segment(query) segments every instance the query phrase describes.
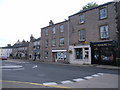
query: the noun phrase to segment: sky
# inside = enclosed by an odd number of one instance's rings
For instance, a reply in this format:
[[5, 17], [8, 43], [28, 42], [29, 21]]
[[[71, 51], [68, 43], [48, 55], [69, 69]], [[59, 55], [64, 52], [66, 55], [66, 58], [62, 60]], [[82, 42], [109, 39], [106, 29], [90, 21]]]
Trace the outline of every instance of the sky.
[[22, 41], [23, 39], [27, 41], [31, 40], [30, 39], [31, 33], [35, 38], [39, 38], [40, 36], [40, 34], [41, 28], [45, 27], [49, 25], [49, 21], [51, 20], [55, 23], [57, 23], [66, 20], [64, 19], [68, 19], [68, 15], [69, 16], [78, 12], [84, 6], [88, 3], [92, 2], [96, 2], [98, 5], [103, 4], [107, 2], [113, 1], [111, 0], [0, 0], [0, 47], [3, 47], [8, 45], [6, 44], [11, 44], [11, 45], [15, 44], [18, 40]]

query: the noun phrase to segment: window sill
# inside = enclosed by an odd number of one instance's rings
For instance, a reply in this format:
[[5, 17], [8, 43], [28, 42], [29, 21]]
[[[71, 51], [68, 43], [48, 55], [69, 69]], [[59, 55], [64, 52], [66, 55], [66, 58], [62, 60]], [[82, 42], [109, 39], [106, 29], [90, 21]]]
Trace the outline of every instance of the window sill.
[[81, 42], [85, 42], [87, 40], [84, 39], [82, 40], [78, 40]]
[[105, 18], [99, 18], [99, 20], [103, 20], [107, 19], [107, 17]]

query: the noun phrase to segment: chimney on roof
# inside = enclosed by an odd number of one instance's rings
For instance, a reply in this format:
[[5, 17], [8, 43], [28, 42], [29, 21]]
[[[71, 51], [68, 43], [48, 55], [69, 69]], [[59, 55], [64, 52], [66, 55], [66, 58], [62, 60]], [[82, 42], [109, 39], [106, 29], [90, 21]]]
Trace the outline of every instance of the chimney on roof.
[[31, 42], [34, 38], [32, 34], [31, 33], [30, 40]]
[[11, 44], [7, 44], [7, 46], [11, 46]]
[[53, 25], [54, 24], [52, 20], [50, 20], [49, 25]]
[[19, 44], [21, 42], [19, 40], [15, 43]]
[[23, 42], [22, 40], [23, 43], [26, 42], [23, 38]]

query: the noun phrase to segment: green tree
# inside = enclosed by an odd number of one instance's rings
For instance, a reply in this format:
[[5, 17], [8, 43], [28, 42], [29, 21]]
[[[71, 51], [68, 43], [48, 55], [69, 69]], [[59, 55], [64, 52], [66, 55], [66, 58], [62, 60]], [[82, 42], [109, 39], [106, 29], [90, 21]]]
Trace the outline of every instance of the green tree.
[[81, 8], [83, 9], [79, 11], [81, 11], [85, 10], [98, 6], [98, 4], [92, 2], [90, 3], [89, 3]]

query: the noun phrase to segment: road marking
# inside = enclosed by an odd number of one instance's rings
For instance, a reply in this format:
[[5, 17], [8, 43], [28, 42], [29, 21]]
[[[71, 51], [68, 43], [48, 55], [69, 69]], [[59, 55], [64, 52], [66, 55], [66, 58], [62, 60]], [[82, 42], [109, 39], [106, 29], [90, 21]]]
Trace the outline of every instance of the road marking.
[[100, 75], [104, 75], [104, 73], [97, 73]]
[[95, 77], [98, 77], [100, 75], [95, 74], [91, 76]]
[[85, 79], [79, 78], [78, 79], [74, 79], [72, 80], [78, 82], [79, 81], [83, 81]]
[[72, 81], [68, 80], [64, 81], [61, 81], [62, 84], [69, 83], [74, 83]]
[[22, 66], [0, 66], [0, 68], [22, 68]]
[[0, 81], [3, 82], [8, 82], [17, 83], [28, 84], [41, 86], [45, 86], [55, 88], [71, 88], [69, 87], [60, 86], [56, 85], [45, 85], [37, 83], [27, 82], [14, 81], [1, 80]]
[[83, 78], [88, 79], [94, 78], [90, 76], [88, 76]]
[[17, 69], [1, 69], [4, 70], [24, 70], [24, 68], [19, 68]]
[[46, 82], [48, 83], [43, 83], [43, 85], [57, 85], [57, 83], [53, 82]]
[[36, 65], [31, 68], [37, 68], [39, 66]]

